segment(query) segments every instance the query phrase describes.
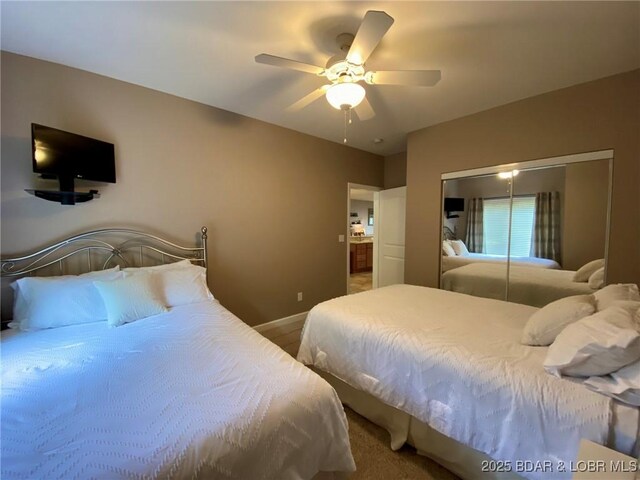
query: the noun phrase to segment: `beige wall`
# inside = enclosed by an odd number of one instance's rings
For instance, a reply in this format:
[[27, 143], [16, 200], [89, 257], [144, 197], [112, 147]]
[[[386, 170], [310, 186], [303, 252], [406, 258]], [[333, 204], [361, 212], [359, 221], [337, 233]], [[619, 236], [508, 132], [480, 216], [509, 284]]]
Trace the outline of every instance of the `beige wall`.
[[[347, 182], [383, 186], [384, 162], [381, 157], [166, 94], [67, 67], [2, 52], [1, 169], [2, 254], [6, 255], [25, 252], [67, 235], [100, 227], [117, 225], [143, 228], [168, 235], [174, 241], [193, 242], [202, 224], [209, 227], [210, 266], [209, 285], [220, 302], [251, 325], [306, 311], [320, 301], [346, 293], [346, 243], [338, 243], [338, 234], [345, 234], [345, 205], [347, 201]], [[32, 172], [30, 156], [30, 127], [31, 121], [115, 143], [116, 153], [117, 184], [100, 184], [101, 198], [81, 205], [64, 206], [32, 197], [22, 190], [39, 184]], [[297, 302], [296, 293], [304, 292], [304, 302]], [[299, 222], [299, 218], [311, 218], [313, 222]]]
[[406, 186], [407, 162], [407, 152], [402, 152], [397, 154], [391, 155], [384, 158], [384, 188], [389, 189], [404, 186]]
[[407, 167], [407, 210], [405, 278], [408, 283], [431, 286], [438, 286], [438, 264], [440, 252], [440, 174], [446, 172], [611, 148], [615, 151], [608, 282], [640, 282], [640, 154], [640, 69], [622, 74], [548, 93], [413, 132], [408, 138]]
[[576, 270], [586, 263], [594, 259], [603, 258], [605, 249], [609, 173], [609, 160], [603, 160], [566, 165], [566, 185], [564, 206], [562, 247], [563, 257], [563, 268], [571, 270]]

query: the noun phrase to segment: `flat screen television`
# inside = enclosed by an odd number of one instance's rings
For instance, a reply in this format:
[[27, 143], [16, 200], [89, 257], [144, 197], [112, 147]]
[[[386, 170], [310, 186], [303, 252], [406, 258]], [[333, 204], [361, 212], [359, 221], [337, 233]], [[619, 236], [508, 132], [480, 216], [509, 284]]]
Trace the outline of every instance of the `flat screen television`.
[[444, 200], [444, 211], [448, 213], [451, 212], [464, 212], [464, 198], [460, 198], [446, 197]]
[[60, 182], [60, 191], [74, 191], [73, 185], [76, 178], [101, 182], [116, 183], [114, 148], [113, 144], [76, 134], [37, 124], [32, 124], [32, 153], [33, 171], [47, 178], [58, 178]]

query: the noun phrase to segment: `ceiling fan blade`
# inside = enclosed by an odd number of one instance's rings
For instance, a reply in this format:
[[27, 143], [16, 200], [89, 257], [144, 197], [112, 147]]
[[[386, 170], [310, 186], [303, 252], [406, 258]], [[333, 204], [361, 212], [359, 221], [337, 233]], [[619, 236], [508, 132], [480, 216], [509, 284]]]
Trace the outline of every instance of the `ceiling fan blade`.
[[347, 55], [347, 59], [350, 63], [358, 65], [364, 64], [370, 55], [379, 43], [394, 21], [394, 19], [383, 11], [372, 11], [367, 11], [360, 26]]
[[305, 96], [288, 107], [286, 110], [292, 112], [299, 111], [323, 96], [326, 92], [329, 86], [330, 85], [324, 85]]
[[395, 85], [432, 86], [436, 85], [441, 79], [441, 71], [437, 70], [407, 70], [405, 71], [374, 71], [368, 72], [365, 76], [365, 81], [370, 84], [375, 85]]
[[375, 116], [375, 113], [369, 101], [365, 97], [359, 105], [355, 108], [355, 112], [360, 120], [363, 121], [369, 120]]
[[262, 53], [254, 58], [257, 63], [258, 63], [296, 70], [317, 75], [321, 75], [324, 73], [325, 69], [321, 67], [300, 62], [293, 60]]

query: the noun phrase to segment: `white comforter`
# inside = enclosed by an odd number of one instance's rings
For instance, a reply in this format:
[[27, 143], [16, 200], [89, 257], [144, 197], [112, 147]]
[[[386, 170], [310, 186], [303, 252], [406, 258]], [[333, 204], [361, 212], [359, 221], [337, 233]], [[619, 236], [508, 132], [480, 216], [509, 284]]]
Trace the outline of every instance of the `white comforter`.
[[350, 451], [346, 417], [335, 391], [324, 381], [214, 302], [174, 308], [171, 312], [112, 329], [103, 322], [33, 332], [2, 335], [2, 376], [1, 479], [176, 478], [257, 479], [306, 479], [321, 471], [353, 471], [355, 467]]
[[[468, 255], [460, 256], [442, 256], [442, 271], [446, 272], [452, 269], [457, 268], [474, 263], [492, 263], [505, 265], [508, 257], [503, 255], [496, 255], [476, 253], [469, 253]], [[549, 269], [559, 269], [560, 265], [555, 261], [550, 259], [535, 257], [512, 257], [510, 262], [512, 266], [522, 266]]]
[[[525, 321], [536, 309], [528, 306], [456, 294], [440, 290], [404, 285], [397, 285], [323, 302], [311, 310], [305, 325], [298, 359], [306, 364], [313, 365], [380, 399], [385, 403], [408, 413], [442, 433], [498, 460], [548, 460], [556, 464], [575, 460], [580, 438], [584, 438], [607, 445], [610, 425], [613, 425], [612, 400], [589, 390], [583, 385], [548, 375], [542, 367], [547, 348], [522, 346], [519, 341]], [[628, 428], [615, 443], [616, 448], [629, 453], [635, 446], [638, 418], [637, 409], [627, 408], [624, 422]], [[565, 475], [522, 473], [530, 478], [565, 478]]]
[[[511, 266], [509, 270], [509, 301], [539, 307], [543, 306], [551, 302], [567, 296], [583, 294], [590, 294], [594, 292], [586, 282], [573, 282], [573, 277], [576, 271], [548, 269], [518, 266]], [[504, 299], [507, 274], [507, 265], [475, 263], [448, 271], [442, 275], [442, 287], [447, 290], [487, 298]]]

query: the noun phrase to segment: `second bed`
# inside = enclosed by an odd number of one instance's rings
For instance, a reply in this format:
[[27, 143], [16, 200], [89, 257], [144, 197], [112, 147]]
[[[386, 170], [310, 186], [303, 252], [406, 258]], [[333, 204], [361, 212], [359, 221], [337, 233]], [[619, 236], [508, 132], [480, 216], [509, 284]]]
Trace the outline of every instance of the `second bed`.
[[[395, 285], [351, 296], [341, 297], [318, 305], [309, 314], [304, 330], [298, 359], [322, 373], [336, 388], [343, 402], [389, 430], [393, 449], [407, 442], [464, 478], [484, 478], [483, 469], [492, 460], [508, 462], [531, 460], [568, 464], [576, 458], [580, 439], [587, 439], [625, 453], [637, 454], [638, 410], [589, 390], [578, 381], [557, 378], [546, 373], [542, 366], [548, 348], [523, 346], [519, 340], [528, 317], [538, 309], [529, 306], [462, 295], [441, 290], [405, 285]], [[497, 472], [486, 473], [493, 478], [570, 478], [568, 472]]]

